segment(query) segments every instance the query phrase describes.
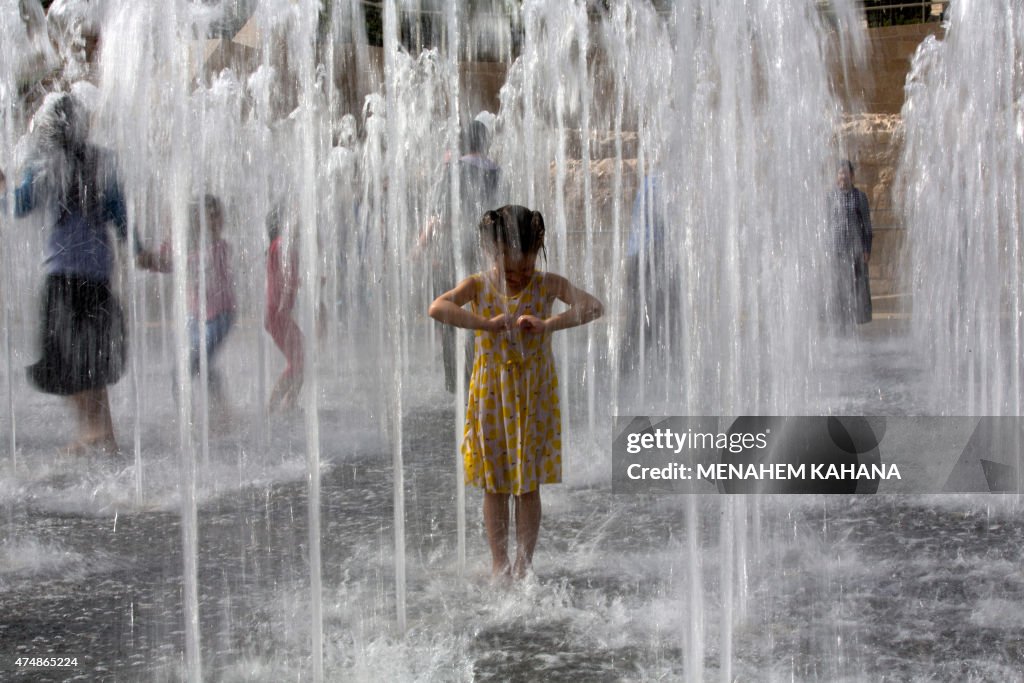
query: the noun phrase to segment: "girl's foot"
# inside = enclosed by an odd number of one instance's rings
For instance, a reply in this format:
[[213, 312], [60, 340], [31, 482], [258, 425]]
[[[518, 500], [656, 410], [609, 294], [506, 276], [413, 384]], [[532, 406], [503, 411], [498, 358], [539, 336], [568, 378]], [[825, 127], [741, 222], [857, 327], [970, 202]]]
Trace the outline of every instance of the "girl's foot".
[[491, 579], [492, 585], [503, 586], [507, 585], [512, 581], [511, 568], [507, 561], [504, 563], [492, 563]]
[[517, 557], [517, 558], [511, 572], [512, 577], [517, 580], [524, 580], [532, 571], [532, 563], [521, 557]]
[[290, 388], [284, 395], [280, 403], [280, 409], [284, 412], [291, 412], [297, 408], [299, 396], [299, 390], [295, 388]]
[[293, 382], [284, 381], [279, 381], [271, 393], [268, 403], [268, 412], [272, 414], [280, 412], [290, 412], [295, 409], [299, 401], [301, 390], [301, 384], [297, 385]]

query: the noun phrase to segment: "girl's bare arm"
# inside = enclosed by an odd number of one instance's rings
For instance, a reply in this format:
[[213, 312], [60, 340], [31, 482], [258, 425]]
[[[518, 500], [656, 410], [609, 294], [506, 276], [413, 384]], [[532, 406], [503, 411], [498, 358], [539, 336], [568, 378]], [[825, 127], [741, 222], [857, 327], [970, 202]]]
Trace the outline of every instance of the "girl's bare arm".
[[545, 331], [551, 332], [578, 326], [591, 322], [603, 315], [603, 304], [591, 294], [573, 285], [564, 277], [548, 272], [545, 276], [547, 280], [546, 286], [553, 291], [556, 297], [569, 306], [568, 310], [551, 317], [544, 322]]
[[466, 329], [494, 331], [510, 327], [511, 323], [508, 316], [501, 315], [491, 319], [486, 319], [465, 308], [464, 305], [475, 298], [479, 284], [479, 279], [470, 277], [465, 279], [452, 289], [436, 298], [429, 307], [428, 312], [431, 318], [443, 323]]

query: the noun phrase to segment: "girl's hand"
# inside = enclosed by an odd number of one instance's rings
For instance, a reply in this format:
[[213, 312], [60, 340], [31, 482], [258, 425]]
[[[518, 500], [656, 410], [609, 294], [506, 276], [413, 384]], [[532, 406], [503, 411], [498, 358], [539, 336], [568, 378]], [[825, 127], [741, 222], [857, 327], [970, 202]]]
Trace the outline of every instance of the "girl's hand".
[[495, 332], [503, 332], [512, 329], [516, 323], [515, 319], [510, 314], [500, 314], [488, 320], [488, 331]]
[[546, 329], [546, 321], [535, 316], [531, 315], [521, 315], [516, 322], [517, 327], [521, 330], [528, 333], [535, 334], [543, 333]]
[[149, 251], [142, 249], [136, 256], [136, 267], [146, 270], [156, 270], [157, 258]]
[[136, 263], [137, 267], [145, 270], [160, 272], [171, 272], [171, 265], [169, 255], [164, 254], [163, 250], [156, 252], [146, 249], [141, 249], [136, 256]]

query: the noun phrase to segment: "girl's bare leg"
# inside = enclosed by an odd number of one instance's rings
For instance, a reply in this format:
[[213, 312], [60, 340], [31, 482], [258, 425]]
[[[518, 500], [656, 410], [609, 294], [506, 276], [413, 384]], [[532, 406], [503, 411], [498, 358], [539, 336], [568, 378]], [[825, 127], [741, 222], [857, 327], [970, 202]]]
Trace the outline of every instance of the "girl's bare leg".
[[117, 452], [118, 448], [114, 434], [108, 394], [106, 388], [92, 390], [87, 390], [70, 396], [76, 415], [78, 431], [77, 440], [71, 444], [68, 451], [79, 452], [89, 447], [97, 447], [112, 453]]
[[270, 396], [268, 408], [270, 412], [285, 411], [291, 410], [297, 402], [303, 381], [304, 360], [303, 343], [303, 335], [291, 316], [279, 316], [266, 320], [265, 327], [284, 356], [287, 362], [286, 368], [276, 383]]
[[210, 410], [212, 418], [219, 427], [229, 427], [232, 420], [232, 411], [223, 390], [223, 386], [220, 375], [213, 368], [209, 368], [209, 386]]
[[484, 491], [483, 511], [484, 521], [492, 556], [492, 576], [496, 578], [507, 574], [509, 570], [508, 545], [509, 517], [508, 494], [491, 493]]
[[290, 373], [286, 370], [275, 384], [270, 396], [268, 408], [271, 413], [280, 411], [287, 412], [295, 408], [299, 401], [303, 380], [301, 375], [294, 373]]
[[532, 559], [539, 532], [542, 511], [540, 493], [540, 489], [528, 492], [515, 497], [517, 551], [513, 574], [516, 578], [523, 578], [532, 566]]

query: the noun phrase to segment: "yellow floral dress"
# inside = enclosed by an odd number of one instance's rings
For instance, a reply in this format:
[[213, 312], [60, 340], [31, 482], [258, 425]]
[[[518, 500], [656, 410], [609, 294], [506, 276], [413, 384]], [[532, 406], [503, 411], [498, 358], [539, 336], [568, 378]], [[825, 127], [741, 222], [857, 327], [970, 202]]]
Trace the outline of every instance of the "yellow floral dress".
[[[462, 449], [466, 483], [483, 488], [488, 492], [518, 495], [536, 490], [539, 484], [559, 483], [561, 479], [561, 420], [558, 396], [558, 383], [549, 333], [527, 333], [514, 329], [500, 333], [477, 330], [475, 334], [475, 357], [470, 384]], [[516, 296], [504, 296], [483, 274], [476, 274], [478, 295], [470, 304], [474, 313], [488, 319], [506, 313], [517, 317], [528, 313], [544, 320], [550, 316], [554, 295], [546, 290], [544, 273], [535, 272], [528, 284]]]

